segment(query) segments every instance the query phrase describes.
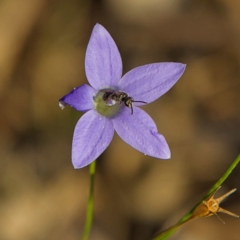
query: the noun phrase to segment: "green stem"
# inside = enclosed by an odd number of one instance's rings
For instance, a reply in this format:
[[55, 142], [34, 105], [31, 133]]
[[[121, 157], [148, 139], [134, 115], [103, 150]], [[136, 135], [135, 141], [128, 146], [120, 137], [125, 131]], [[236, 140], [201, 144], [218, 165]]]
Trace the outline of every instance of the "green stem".
[[94, 181], [96, 166], [96, 161], [95, 161], [90, 164], [90, 187], [88, 199], [87, 208], [86, 220], [83, 233], [81, 238], [82, 240], [86, 240], [88, 239], [92, 224], [93, 218], [93, 207], [94, 203], [93, 201], [94, 185]]
[[160, 233], [151, 240], [154, 240], [165, 239], [167, 231], [168, 232], [173, 232], [177, 230], [179, 228], [184, 224], [187, 222], [192, 221], [190, 220], [194, 220], [194, 218], [190, 218], [182, 222], [179, 222], [171, 227]]
[[222, 184], [228, 177], [240, 161], [240, 153], [235, 160], [233, 162], [222, 176], [212, 187], [208, 192], [193, 208], [183, 217], [180, 220], [177, 224], [162, 232], [153, 238], [153, 240], [164, 240], [168, 238], [177, 230], [180, 225], [181, 227], [180, 223], [182, 223], [186, 221], [186, 220], [190, 218], [194, 210], [202, 201], [210, 196], [218, 187], [222, 185]]

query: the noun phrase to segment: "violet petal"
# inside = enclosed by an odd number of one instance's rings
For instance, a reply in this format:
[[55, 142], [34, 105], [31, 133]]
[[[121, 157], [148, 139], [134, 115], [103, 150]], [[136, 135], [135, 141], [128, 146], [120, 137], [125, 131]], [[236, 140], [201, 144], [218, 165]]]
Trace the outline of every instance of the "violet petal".
[[138, 107], [134, 107], [133, 114], [132, 116], [131, 112], [128, 108], [124, 108], [122, 112], [117, 117], [113, 119], [114, 128], [120, 137], [127, 143], [134, 148], [147, 155], [158, 158], [162, 159], [166, 159], [170, 158], [170, 150], [166, 141], [164, 137], [160, 134], [158, 132], [155, 124], [151, 117], [144, 111]]
[[93, 88], [86, 84], [82, 85], [73, 89], [70, 93], [66, 95], [59, 100], [59, 106], [63, 109], [66, 104], [74, 108], [79, 111], [89, 111], [87, 110], [93, 109], [94, 104], [93, 102], [93, 98], [95, 94], [95, 90]]
[[90, 110], [81, 117], [76, 126], [74, 132], [72, 148], [72, 161], [74, 168], [81, 168], [89, 164], [98, 158], [101, 153], [108, 147], [113, 137], [114, 133], [114, 129], [111, 120], [101, 116], [94, 111], [96, 110]]
[[104, 27], [99, 24], [96, 24], [93, 30], [89, 43], [87, 47], [85, 62], [85, 69], [87, 78], [90, 84], [97, 90], [99, 90], [108, 87], [116, 87], [119, 80], [120, 80], [122, 73], [122, 62], [120, 54], [116, 45], [114, 41], [110, 35]]
[[[150, 64], [138, 67], [133, 69], [125, 74], [120, 81], [118, 85], [121, 90], [125, 92], [130, 96], [134, 98], [135, 101], [143, 101], [148, 103], [153, 102], [169, 90], [177, 81], [182, 75], [185, 69], [186, 65], [179, 63], [153, 63], [155, 64]], [[143, 103], [137, 103], [138, 106], [145, 104]]]

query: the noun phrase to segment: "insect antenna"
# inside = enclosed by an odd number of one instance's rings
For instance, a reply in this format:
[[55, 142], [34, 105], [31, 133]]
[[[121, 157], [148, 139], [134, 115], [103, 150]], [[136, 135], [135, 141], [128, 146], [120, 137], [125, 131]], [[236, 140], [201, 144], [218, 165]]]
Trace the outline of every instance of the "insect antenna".
[[132, 100], [129, 104], [129, 105], [131, 109], [131, 114], [133, 114], [133, 105], [132, 104], [133, 102], [137, 102], [147, 104], [147, 102], [141, 101], [136, 101]]
[[147, 102], [141, 101], [131, 101], [133, 102], [137, 102], [147, 104]]

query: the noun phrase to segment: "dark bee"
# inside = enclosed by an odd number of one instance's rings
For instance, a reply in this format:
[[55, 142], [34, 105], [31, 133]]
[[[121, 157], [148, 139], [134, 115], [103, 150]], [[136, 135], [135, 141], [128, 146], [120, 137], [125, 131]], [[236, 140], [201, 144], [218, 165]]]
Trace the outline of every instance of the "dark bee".
[[124, 103], [126, 107], [131, 108], [131, 114], [133, 114], [133, 102], [138, 102], [147, 104], [146, 102], [142, 101], [134, 101], [134, 99], [132, 97], [128, 96], [128, 94], [124, 92], [120, 91], [110, 92], [111, 91], [106, 91], [103, 95], [103, 97], [102, 97], [105, 102], [111, 101], [112, 100], [118, 102], [120, 104]]

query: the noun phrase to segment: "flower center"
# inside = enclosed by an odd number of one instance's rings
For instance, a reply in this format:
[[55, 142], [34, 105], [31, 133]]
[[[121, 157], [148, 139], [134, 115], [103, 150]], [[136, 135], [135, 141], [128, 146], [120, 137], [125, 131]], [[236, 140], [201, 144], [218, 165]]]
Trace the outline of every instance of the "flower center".
[[121, 101], [115, 97], [116, 95], [117, 90], [111, 89], [103, 89], [99, 91], [98, 91], [94, 99], [95, 110], [101, 115], [109, 118], [114, 116], [119, 113], [123, 106], [121, 103]]

